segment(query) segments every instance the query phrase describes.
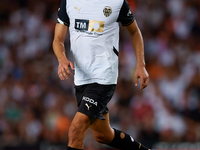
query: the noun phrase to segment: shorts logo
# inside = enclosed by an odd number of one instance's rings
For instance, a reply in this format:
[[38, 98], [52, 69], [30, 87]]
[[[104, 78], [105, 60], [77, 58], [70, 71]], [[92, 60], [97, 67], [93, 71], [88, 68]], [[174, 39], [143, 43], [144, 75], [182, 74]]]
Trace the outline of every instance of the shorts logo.
[[[97, 102], [96, 102], [92, 99], [88, 97], [83, 96], [82, 100], [83, 100], [92, 104], [96, 105], [97, 106], [98, 105]], [[85, 106], [87, 104], [86, 102]], [[89, 107], [89, 106], [88, 105], [88, 107]], [[89, 111], [89, 108], [88, 109]]]
[[104, 15], [105, 17], [109, 17], [111, 15], [112, 11], [111, 7], [107, 6], [105, 6], [103, 10]]
[[91, 107], [93, 106], [91, 105], [89, 106], [86, 102], [85, 104], [89, 111], [90, 106]]
[[99, 32], [103, 32], [104, 28], [104, 26], [105, 22], [101, 21], [92, 20], [76, 19], [75, 20], [75, 29], [82, 31], [90, 31]]

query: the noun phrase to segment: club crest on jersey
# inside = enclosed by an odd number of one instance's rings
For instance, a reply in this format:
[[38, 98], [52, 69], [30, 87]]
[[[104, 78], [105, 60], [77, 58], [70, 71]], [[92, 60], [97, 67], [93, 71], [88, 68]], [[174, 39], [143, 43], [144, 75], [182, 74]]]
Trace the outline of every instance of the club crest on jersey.
[[105, 6], [103, 10], [104, 15], [105, 17], [109, 17], [111, 15], [112, 11], [111, 7], [107, 6]]

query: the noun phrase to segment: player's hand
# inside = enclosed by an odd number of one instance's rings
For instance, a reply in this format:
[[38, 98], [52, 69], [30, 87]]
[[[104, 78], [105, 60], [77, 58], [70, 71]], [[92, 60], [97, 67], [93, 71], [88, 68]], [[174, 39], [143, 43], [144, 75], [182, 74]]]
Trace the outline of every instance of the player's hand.
[[138, 80], [140, 77], [141, 83], [140, 82], [141, 86], [140, 84], [140, 90], [143, 90], [146, 86], [147, 88], [147, 86], [149, 82], [149, 76], [148, 72], [147, 72], [145, 67], [137, 67], [135, 73], [135, 86], [139, 85], [138, 84]]
[[72, 74], [70, 70], [71, 67], [71, 70], [74, 70], [74, 66], [72, 62], [71, 62], [66, 58], [62, 58], [64, 59], [59, 60], [58, 73], [60, 79], [63, 80], [68, 79], [68, 75], [70, 75], [71, 77]]

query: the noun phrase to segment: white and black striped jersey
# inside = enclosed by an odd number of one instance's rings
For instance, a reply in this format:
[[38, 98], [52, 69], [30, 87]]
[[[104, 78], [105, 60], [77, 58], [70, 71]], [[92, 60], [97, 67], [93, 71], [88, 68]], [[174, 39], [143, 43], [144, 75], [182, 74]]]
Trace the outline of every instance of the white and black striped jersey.
[[101, 84], [117, 84], [118, 70], [119, 32], [119, 22], [124, 26], [130, 25], [134, 21], [134, 17], [126, 0], [62, 0], [58, 13], [58, 22], [64, 25], [69, 26], [70, 36], [71, 50], [74, 58], [75, 70], [75, 85], [80, 85], [87, 84], [95, 82]]

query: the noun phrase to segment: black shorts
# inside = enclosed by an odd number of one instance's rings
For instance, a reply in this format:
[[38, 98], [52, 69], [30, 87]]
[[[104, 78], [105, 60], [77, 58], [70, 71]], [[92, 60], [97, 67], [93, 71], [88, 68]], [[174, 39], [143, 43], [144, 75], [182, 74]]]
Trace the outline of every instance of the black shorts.
[[93, 84], [88, 84], [79, 86], [75, 86], [76, 91], [76, 95], [78, 106], [78, 112], [80, 112], [88, 116], [93, 119], [97, 119], [98, 118], [104, 120], [105, 120], [105, 116], [104, 118], [103, 113], [108, 112], [107, 104], [111, 99], [114, 93], [116, 85], [115, 84], [109, 85], [103, 85], [96, 83], [91, 83]]

